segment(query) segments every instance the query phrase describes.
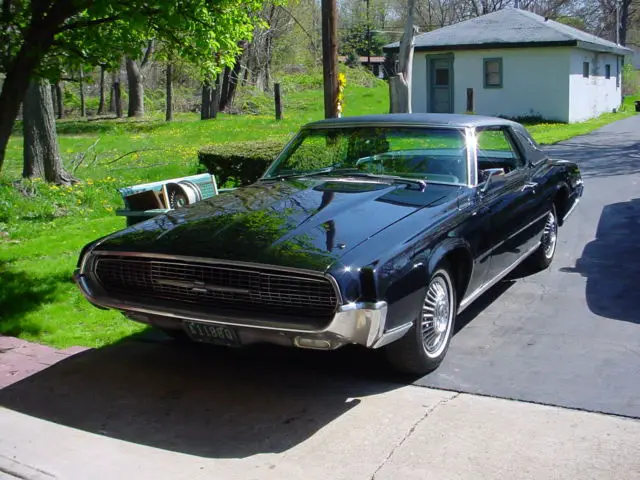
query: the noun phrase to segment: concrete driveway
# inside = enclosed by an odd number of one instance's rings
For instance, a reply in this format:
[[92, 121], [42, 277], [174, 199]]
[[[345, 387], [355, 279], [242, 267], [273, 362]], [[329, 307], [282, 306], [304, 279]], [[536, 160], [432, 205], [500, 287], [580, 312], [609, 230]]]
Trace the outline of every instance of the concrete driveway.
[[[437, 372], [421, 379], [400, 377], [391, 371], [378, 353], [354, 348], [328, 353], [257, 347], [233, 352], [198, 346], [178, 347], [159, 334], [134, 337], [110, 347], [82, 352], [46, 352], [46, 362], [34, 358], [29, 365], [46, 364], [0, 390], [0, 478], [63, 479], [205, 479], [380, 479], [413, 478], [464, 479], [640, 479], [640, 381], [640, 302], [635, 290], [639, 277], [640, 189], [640, 157], [640, 115], [552, 148], [557, 155], [579, 160], [585, 175], [586, 195], [566, 227], [560, 230], [560, 245], [551, 270], [504, 282], [462, 317], [446, 361]], [[0, 350], [0, 367], [14, 349]]]

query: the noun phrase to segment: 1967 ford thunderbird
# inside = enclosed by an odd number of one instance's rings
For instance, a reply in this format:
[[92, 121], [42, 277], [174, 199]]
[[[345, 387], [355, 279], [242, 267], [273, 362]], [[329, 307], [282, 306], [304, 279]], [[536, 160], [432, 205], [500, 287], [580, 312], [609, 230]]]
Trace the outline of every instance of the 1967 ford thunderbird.
[[331, 350], [351, 343], [385, 350], [390, 362], [400, 370], [421, 375], [434, 369], [443, 361], [452, 336], [456, 315], [521, 263], [534, 270], [546, 268], [554, 257], [558, 231], [583, 195], [583, 181], [576, 163], [550, 159], [520, 124], [492, 117], [439, 114], [412, 114], [356, 117], [320, 121], [304, 126], [256, 183], [169, 212], [90, 243], [82, 250], [74, 278], [87, 299], [98, 307], [120, 310], [130, 319], [152, 325], [176, 336], [226, 345], [243, 345], [262, 342], [305, 348]]

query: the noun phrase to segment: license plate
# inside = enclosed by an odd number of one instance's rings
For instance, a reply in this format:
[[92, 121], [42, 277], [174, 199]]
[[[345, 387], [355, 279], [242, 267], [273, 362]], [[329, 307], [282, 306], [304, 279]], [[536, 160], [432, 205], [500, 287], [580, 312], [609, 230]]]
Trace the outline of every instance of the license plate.
[[200, 342], [229, 345], [235, 345], [239, 343], [236, 332], [232, 329], [225, 326], [189, 321], [184, 321], [183, 325], [187, 333], [191, 339]]

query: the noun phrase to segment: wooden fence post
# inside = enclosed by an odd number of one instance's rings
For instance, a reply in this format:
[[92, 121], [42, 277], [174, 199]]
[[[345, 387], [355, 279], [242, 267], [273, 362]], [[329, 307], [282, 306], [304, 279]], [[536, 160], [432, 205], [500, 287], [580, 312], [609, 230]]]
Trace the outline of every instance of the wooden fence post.
[[274, 86], [275, 111], [275, 116], [276, 120], [281, 120], [282, 118], [282, 107], [281, 96], [280, 83], [275, 83]]

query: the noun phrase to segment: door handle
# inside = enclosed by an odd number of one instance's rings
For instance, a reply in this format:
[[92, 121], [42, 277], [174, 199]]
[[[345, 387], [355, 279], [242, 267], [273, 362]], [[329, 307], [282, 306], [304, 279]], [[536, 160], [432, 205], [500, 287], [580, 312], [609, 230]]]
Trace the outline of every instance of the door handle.
[[534, 192], [535, 194], [535, 189], [538, 185], [538, 183], [536, 182], [525, 182], [525, 183], [522, 188], [521, 191], [531, 190], [533, 194]]

